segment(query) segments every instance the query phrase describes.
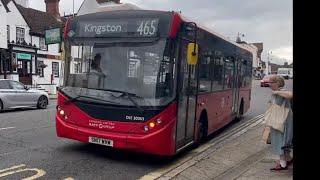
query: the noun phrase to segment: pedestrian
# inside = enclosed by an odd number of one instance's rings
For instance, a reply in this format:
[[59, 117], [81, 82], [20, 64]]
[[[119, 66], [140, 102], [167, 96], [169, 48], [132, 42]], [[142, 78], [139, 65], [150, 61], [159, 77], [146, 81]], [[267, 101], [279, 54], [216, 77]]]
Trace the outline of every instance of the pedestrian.
[[[292, 145], [293, 131], [293, 119], [291, 105], [291, 100], [293, 96], [292, 92], [284, 89], [285, 82], [283, 77], [277, 75], [270, 77], [270, 88], [272, 89], [272, 93], [271, 97], [269, 101], [269, 109], [272, 104], [278, 105], [277, 108], [282, 106], [285, 111], [279, 111], [282, 112], [286, 112], [284, 116], [281, 116], [283, 120], [280, 125], [281, 126], [274, 125], [278, 123], [271, 123], [272, 120], [277, 119], [282, 119], [278, 117], [272, 119], [271, 122], [266, 116], [266, 125], [270, 127], [270, 140], [272, 148], [272, 153], [279, 156], [279, 160], [276, 161], [276, 167], [269, 169], [273, 171], [278, 171], [287, 169], [289, 165], [293, 162], [293, 158], [290, 157], [290, 153]], [[273, 108], [271, 111], [275, 111]], [[278, 122], [282, 120], [277, 120]], [[280, 116], [278, 112], [278, 116]]]

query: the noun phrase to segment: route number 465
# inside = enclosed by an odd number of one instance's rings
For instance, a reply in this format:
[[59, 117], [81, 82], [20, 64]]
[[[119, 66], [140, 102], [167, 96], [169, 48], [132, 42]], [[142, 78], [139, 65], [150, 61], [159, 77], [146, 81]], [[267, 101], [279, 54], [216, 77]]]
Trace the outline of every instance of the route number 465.
[[141, 21], [141, 22], [137, 30], [137, 33], [138, 31], [140, 35], [145, 36], [150, 36], [155, 35], [155, 34], [157, 30], [157, 20], [147, 20], [145, 21]]

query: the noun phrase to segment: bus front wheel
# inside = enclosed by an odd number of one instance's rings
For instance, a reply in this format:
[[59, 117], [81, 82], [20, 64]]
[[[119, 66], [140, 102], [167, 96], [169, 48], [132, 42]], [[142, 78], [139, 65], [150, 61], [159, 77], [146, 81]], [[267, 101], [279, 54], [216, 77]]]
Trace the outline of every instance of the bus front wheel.
[[207, 117], [206, 113], [202, 113], [201, 117], [198, 124], [197, 131], [198, 129], [197, 135], [197, 139], [196, 143], [199, 144], [205, 140], [207, 136], [207, 127], [208, 129]]

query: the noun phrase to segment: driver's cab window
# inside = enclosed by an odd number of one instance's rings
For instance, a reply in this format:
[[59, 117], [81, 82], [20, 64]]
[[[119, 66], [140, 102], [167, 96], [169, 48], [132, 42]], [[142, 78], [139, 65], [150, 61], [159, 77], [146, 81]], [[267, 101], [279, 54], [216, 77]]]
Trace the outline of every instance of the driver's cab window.
[[21, 84], [21, 83], [13, 81], [10, 82], [10, 83], [13, 89], [24, 90], [24, 88], [25, 90], [24, 85]]

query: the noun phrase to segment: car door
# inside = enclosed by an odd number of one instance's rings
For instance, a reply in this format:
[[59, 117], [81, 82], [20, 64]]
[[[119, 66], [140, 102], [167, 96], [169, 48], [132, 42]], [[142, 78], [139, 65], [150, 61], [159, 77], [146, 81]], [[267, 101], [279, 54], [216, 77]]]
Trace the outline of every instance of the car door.
[[34, 105], [35, 98], [33, 92], [28, 91], [22, 83], [15, 81], [10, 81], [10, 84], [15, 91], [16, 96], [15, 98], [18, 106], [29, 106]]
[[10, 108], [16, 106], [15, 91], [10, 85], [8, 80], [1, 80], [0, 83], [0, 98], [3, 103], [5, 109]]

